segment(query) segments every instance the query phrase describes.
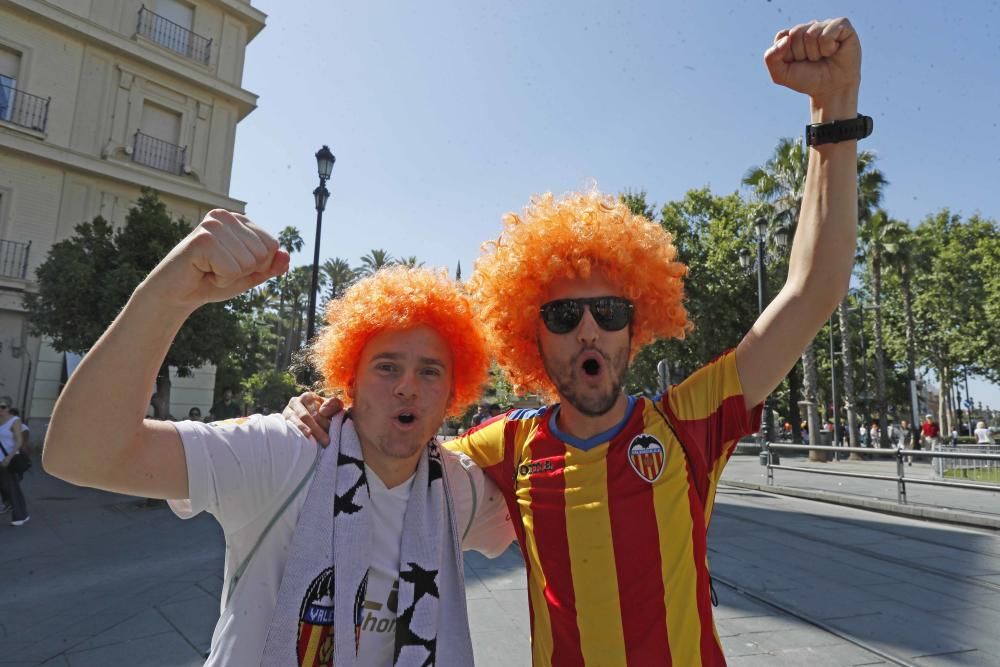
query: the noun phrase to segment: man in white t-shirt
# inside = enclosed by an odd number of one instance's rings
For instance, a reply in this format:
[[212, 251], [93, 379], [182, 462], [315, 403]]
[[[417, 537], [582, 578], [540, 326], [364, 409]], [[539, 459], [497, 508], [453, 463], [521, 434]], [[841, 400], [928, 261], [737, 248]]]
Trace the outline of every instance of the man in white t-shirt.
[[[298, 520], [317, 459], [318, 445], [287, 424], [280, 415], [239, 418], [214, 424], [144, 420], [147, 393], [174, 337], [190, 314], [203, 304], [226, 300], [287, 270], [289, 257], [268, 234], [241, 215], [216, 209], [153, 270], [78, 367], [59, 398], [48, 431], [43, 461], [47, 472], [76, 484], [147, 497], [170, 499], [171, 508], [183, 518], [208, 510], [223, 526], [227, 543], [222, 604], [208, 665], [259, 665]], [[467, 297], [445, 277], [423, 270], [398, 269], [367, 281], [383, 281], [373, 297], [343, 300], [330, 309], [329, 325], [316, 345], [314, 357], [329, 385], [345, 387], [368, 481], [372, 532], [368, 586], [361, 608], [358, 665], [392, 665], [402, 523], [418, 463], [444, 418], [474, 401], [487, 374], [488, 353]], [[514, 536], [503, 498], [470, 460], [442, 451], [442, 461], [452, 492], [454, 531], [463, 546], [494, 555], [504, 550]], [[91, 420], [96, 400], [100, 402], [103, 420]], [[422, 309], [447, 316], [419, 318]], [[365, 284], [351, 292], [364, 297]]]

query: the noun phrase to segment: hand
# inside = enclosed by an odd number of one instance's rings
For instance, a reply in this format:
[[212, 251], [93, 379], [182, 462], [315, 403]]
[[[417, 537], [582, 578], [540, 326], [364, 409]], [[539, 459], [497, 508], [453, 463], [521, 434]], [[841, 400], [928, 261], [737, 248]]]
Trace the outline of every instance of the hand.
[[193, 310], [207, 303], [225, 301], [288, 270], [289, 256], [268, 233], [259, 228], [244, 215], [218, 209], [209, 212], [201, 223], [166, 256], [141, 285], [146, 292], [153, 291], [163, 305]]
[[323, 400], [321, 396], [313, 392], [306, 392], [297, 397], [292, 397], [282, 414], [286, 421], [299, 430], [305, 435], [314, 437], [325, 448], [330, 442], [328, 433], [331, 419], [343, 409], [343, 404], [338, 398], [330, 398]]
[[841, 97], [856, 97], [860, 82], [861, 47], [857, 34], [847, 18], [839, 18], [802, 24], [778, 32], [773, 43], [765, 54], [765, 63], [774, 82], [801, 93], [809, 95], [818, 106]]

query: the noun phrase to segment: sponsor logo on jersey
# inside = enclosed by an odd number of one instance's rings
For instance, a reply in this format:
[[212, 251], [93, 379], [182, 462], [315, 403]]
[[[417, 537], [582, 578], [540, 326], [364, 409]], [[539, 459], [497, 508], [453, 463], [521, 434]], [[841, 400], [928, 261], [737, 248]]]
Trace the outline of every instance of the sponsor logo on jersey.
[[632, 468], [638, 476], [650, 483], [657, 481], [661, 475], [665, 466], [666, 453], [664, 448], [657, 438], [650, 434], [645, 433], [635, 436], [627, 449], [627, 457]]
[[542, 461], [525, 461], [520, 464], [517, 469], [518, 476], [530, 476], [545, 472], [553, 472], [556, 468], [554, 462], [550, 459]]

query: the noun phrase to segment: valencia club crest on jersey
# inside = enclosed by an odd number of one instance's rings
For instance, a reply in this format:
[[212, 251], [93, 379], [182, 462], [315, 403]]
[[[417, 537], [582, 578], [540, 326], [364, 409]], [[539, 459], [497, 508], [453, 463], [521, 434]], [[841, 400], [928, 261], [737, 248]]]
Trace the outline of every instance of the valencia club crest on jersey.
[[627, 454], [630, 465], [639, 477], [650, 483], [657, 481], [661, 475], [665, 466], [666, 453], [662, 444], [652, 435], [644, 433], [633, 438], [627, 450]]

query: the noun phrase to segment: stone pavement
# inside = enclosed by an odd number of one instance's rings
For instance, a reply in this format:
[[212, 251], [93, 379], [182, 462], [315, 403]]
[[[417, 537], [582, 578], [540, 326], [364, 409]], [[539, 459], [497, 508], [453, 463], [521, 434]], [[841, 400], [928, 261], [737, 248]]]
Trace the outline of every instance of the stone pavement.
[[[725, 488], [719, 494], [708, 547], [720, 603], [715, 616], [730, 666], [753, 666], [909, 664], [1000, 665], [1000, 540], [997, 535], [741, 489]], [[0, 590], [0, 665], [175, 667], [202, 664], [218, 612], [224, 546], [220, 529], [208, 515], [182, 523], [161, 503], [148, 504], [132, 498], [69, 486], [44, 474], [36, 464], [24, 483], [33, 520], [19, 529], [0, 523], [0, 569], [6, 574]], [[529, 665], [529, 629], [523, 564], [515, 547], [494, 561], [469, 553], [466, 564], [469, 610], [478, 665], [489, 667]]]

